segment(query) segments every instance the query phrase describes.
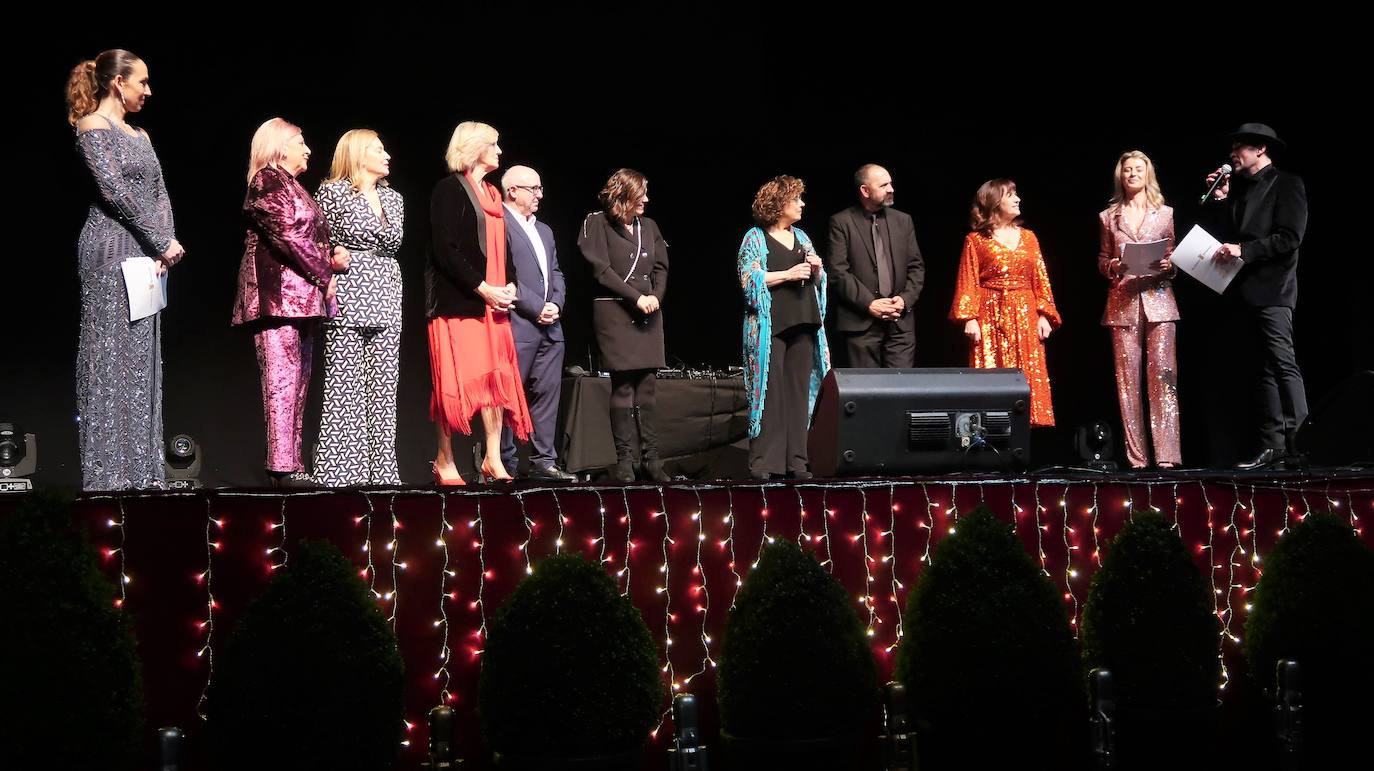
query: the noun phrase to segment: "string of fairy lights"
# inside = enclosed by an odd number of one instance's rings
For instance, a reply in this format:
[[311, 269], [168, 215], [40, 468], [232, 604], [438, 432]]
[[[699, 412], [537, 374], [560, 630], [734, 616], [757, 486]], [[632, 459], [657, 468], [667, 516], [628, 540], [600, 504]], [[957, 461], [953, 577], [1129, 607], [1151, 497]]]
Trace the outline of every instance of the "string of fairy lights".
[[206, 617], [197, 624], [204, 636], [204, 641], [196, 656], [206, 661], [206, 673], [205, 684], [197, 701], [196, 714], [202, 720], [206, 719], [204, 708], [214, 675], [214, 612], [218, 606], [213, 593], [213, 575], [214, 553], [223, 548], [223, 542], [215, 538], [212, 528], [216, 528], [222, 532], [225, 526], [224, 518], [214, 518], [211, 497], [205, 496], [205, 543], [206, 559], [204, 571], [196, 575], [196, 582], [203, 585], [205, 589]]
[[123, 610], [127, 601], [127, 589], [132, 580], [127, 572], [125, 551], [127, 539], [127, 515], [123, 498], [118, 498], [118, 519], [107, 519], [107, 526], [112, 529], [117, 530], [119, 539], [118, 546], [104, 548], [103, 555], [108, 560], [118, 556], [118, 564], [119, 578], [117, 584], [119, 595], [113, 602], [115, 608]]
[[632, 562], [633, 552], [636, 544], [633, 540], [633, 518], [630, 507], [627, 490], [621, 488], [621, 495], [624, 513], [622, 521], [626, 528], [624, 558], [624, 567], [616, 576], [624, 578], [623, 596], [631, 597]]
[[695, 552], [695, 563], [692, 571], [694, 580], [701, 582], [691, 590], [701, 598], [696, 609], [700, 619], [700, 638], [703, 649], [703, 661], [699, 670], [683, 680], [684, 687], [696, 677], [707, 672], [708, 667], [714, 670], [716, 663], [709, 652], [712, 640], [708, 633], [708, 619], [711, 601], [706, 569], [702, 559], [702, 550], [707, 538], [705, 529], [706, 525], [703, 502], [699, 490], [693, 490], [696, 501], [696, 510], [691, 517], [697, 526], [697, 540]]
[[833, 544], [830, 531], [830, 520], [836, 516], [834, 511], [828, 506], [828, 488], [822, 489], [821, 510], [822, 534], [818, 537], [825, 548], [825, 559], [819, 564], [833, 574]]
[[360, 572], [361, 576], [368, 582], [368, 590], [375, 598], [380, 599], [381, 595], [376, 589], [376, 572], [372, 552], [372, 521], [375, 511], [370, 496], [364, 495], [364, 499], [367, 505], [367, 513], [355, 518], [355, 524], [362, 524], [364, 528], [361, 550], [365, 556], [366, 563]]
[[440, 596], [437, 605], [441, 618], [434, 620], [434, 626], [438, 631], [440, 646], [439, 658], [440, 666], [433, 676], [435, 680], [442, 680], [439, 690], [439, 701], [443, 704], [448, 704], [455, 700], [451, 691], [452, 676], [449, 667], [452, 657], [452, 651], [448, 643], [450, 624], [448, 613], [448, 603], [459, 600], [457, 591], [449, 589], [449, 580], [457, 578], [457, 573], [450, 568], [451, 558], [447, 540], [454, 527], [448, 520], [447, 511], [448, 496], [440, 495], [439, 524], [436, 545], [442, 553], [439, 577]]
[[[537, 571], [539, 558], [565, 550], [569, 526], [598, 528], [587, 540], [589, 558], [600, 561], [651, 623], [662, 614], [661, 667], [670, 692], [682, 692], [715, 668], [722, 620], [765, 544], [792, 535], [852, 592], [876, 653], [892, 653], [905, 635], [904, 599], [923, 568], [938, 560], [938, 543], [958, 532], [960, 488], [974, 488], [981, 503], [995, 487], [1010, 493], [1001, 513], [1017, 534], [1022, 524], [1035, 527], [1034, 556], [1044, 574], [1062, 585], [1067, 617], [1076, 631], [1085, 584], [1109, 553], [1109, 535], [1134, 517], [1137, 507], [1164, 514], [1155, 499], [1156, 487], [1170, 492], [1172, 524], [1206, 574], [1219, 624], [1218, 647], [1223, 691], [1231, 679], [1225, 660], [1239, 649], [1241, 624], [1263, 566], [1262, 550], [1313, 511], [1312, 503], [1347, 517], [1355, 533], [1363, 535], [1361, 513], [1374, 510], [1374, 491], [1342, 480], [1302, 478], [1294, 480], [1182, 479], [1165, 477], [1127, 483], [1114, 480], [1032, 478], [969, 480], [857, 480], [779, 484], [686, 484], [621, 488], [580, 485], [502, 491], [389, 491], [391, 587], [380, 593], [372, 544], [375, 492], [361, 491], [368, 508], [353, 520], [363, 530], [359, 573], [376, 599], [389, 604], [387, 620], [401, 638], [408, 632], [398, 621], [399, 593], [406, 582], [401, 533], [431, 515], [417, 510], [402, 519], [396, 503], [403, 496], [438, 496], [435, 550], [439, 596], [433, 624], [438, 645], [433, 694], [437, 703], [454, 703], [457, 687], [468, 687], [453, 669], [452, 640], [471, 637], [472, 662], [481, 661], [491, 603], [500, 602], [513, 585], [501, 582], [499, 596], [491, 591], [496, 570]], [[268, 576], [288, 565], [287, 498], [326, 493], [177, 492], [157, 494], [164, 498], [204, 496], [204, 567], [193, 576], [202, 594], [197, 656], [205, 662], [205, 681], [194, 707], [201, 716], [213, 683], [218, 604], [215, 569], [242, 552], [233, 548], [251, 529], [226, 530], [225, 518], [216, 516], [212, 500], [240, 497], [266, 498], [279, 505], [263, 525], [273, 539], [265, 550]], [[657, 552], [656, 605], [647, 608], [631, 589], [631, 557], [636, 548], [634, 512], [650, 504], [649, 521], [663, 520]], [[468, 558], [451, 551], [456, 528], [449, 509], [451, 498], [474, 501], [469, 527], [476, 566], [472, 624], [448, 611], [460, 598], [458, 570]], [[103, 554], [117, 572], [117, 607], [126, 607], [132, 580], [127, 549], [131, 534], [127, 504], [144, 495], [90, 496], [115, 503], [118, 514], [105, 522], [114, 536]], [[625, 536], [623, 561], [612, 550], [607, 491], [621, 490]], [[484, 502], [492, 515], [518, 522], [519, 531], [500, 529], [500, 543], [488, 543]], [[684, 612], [698, 616], [691, 631], [701, 644], [678, 645]], [[758, 546], [751, 550], [736, 537], [743, 520], [759, 530]], [[581, 520], [579, 494], [595, 499], [596, 519]], [[552, 543], [535, 538], [549, 515], [558, 533]], [[689, 522], [697, 538], [689, 554], [678, 548]], [[499, 501], [513, 497], [521, 519], [512, 520]], [[806, 499], [811, 491], [819, 494], [819, 523]], [[1057, 501], [1061, 516], [1047, 519], [1047, 499]], [[795, 509], [777, 498], [790, 485]], [[910, 514], [902, 494], [919, 490]], [[709, 576], [733, 577], [723, 592]], [[528, 506], [535, 498], [552, 501], [547, 509]], [[142, 587], [141, 602], [159, 587]], [[921, 537], [906, 541], [904, 527]], [[835, 549], [836, 539], [855, 548]], [[1074, 556], [1091, 545], [1087, 559]]]
[[918, 520], [917, 527], [925, 532], [924, 547], [920, 560], [921, 564], [931, 564], [931, 545], [933, 537], [936, 504], [930, 495], [928, 483], [922, 482], [921, 487], [926, 503], [925, 520]]
[[534, 522], [530, 518], [526, 508], [525, 494], [517, 492], [515, 497], [519, 505], [521, 517], [526, 530], [525, 538], [519, 547], [525, 563], [525, 575], [533, 574], [533, 569], [529, 553], [529, 547], [534, 538]]
[[391, 566], [391, 587], [382, 597], [383, 601], [390, 603], [390, 610], [387, 621], [391, 624], [394, 633], [396, 629], [400, 595], [398, 571], [403, 571], [407, 569], [407, 564], [400, 556], [400, 545], [399, 534], [403, 527], [395, 508], [395, 493], [390, 496], [389, 510], [392, 528], [391, 537], [387, 545]]
[[862, 564], [865, 576], [865, 580], [862, 586], [862, 593], [859, 597], [859, 604], [864, 608], [868, 615], [865, 634], [870, 638], [875, 637], [875, 625], [880, 622], [878, 611], [872, 596], [872, 586], [874, 579], [872, 572], [873, 559], [869, 553], [868, 546], [868, 526], [871, 516], [868, 510], [867, 487], [860, 487], [859, 491], [861, 499], [860, 528], [851, 538], [862, 546]]
[[891, 594], [889, 599], [896, 614], [895, 636], [892, 643], [884, 649], [886, 653], [891, 653], [896, 649], [904, 635], [904, 622], [902, 614], [902, 602], [901, 591], [904, 587], [898, 579], [897, 548], [897, 515], [900, 507], [896, 499], [896, 484], [890, 484], [889, 491], [890, 513], [888, 527], [884, 534], [889, 542], [889, 554], [883, 559], [890, 564], [890, 582]]

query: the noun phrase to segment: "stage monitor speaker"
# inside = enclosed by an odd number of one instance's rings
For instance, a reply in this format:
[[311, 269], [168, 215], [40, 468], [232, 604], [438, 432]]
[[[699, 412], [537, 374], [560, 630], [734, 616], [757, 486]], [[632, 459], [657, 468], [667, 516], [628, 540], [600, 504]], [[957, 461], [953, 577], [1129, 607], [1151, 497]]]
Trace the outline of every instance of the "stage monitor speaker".
[[823, 381], [815, 406], [808, 444], [812, 471], [819, 477], [904, 474], [924, 472], [1023, 469], [1030, 463], [1029, 384], [1020, 369], [926, 368], [922, 369], [832, 369]]
[[1308, 463], [1317, 466], [1374, 466], [1374, 371], [1365, 370], [1357, 373], [1341, 382], [1316, 405], [1298, 430], [1295, 439], [1295, 447], [1298, 453], [1305, 456]]

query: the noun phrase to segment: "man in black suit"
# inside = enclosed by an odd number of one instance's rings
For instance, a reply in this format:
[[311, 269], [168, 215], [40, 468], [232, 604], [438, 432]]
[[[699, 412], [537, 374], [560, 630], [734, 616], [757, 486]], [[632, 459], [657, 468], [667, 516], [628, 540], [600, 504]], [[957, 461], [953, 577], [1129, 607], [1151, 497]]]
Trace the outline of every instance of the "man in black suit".
[[[1261, 422], [1261, 452], [1252, 460], [1237, 466], [1244, 469], [1262, 468], [1280, 460], [1292, 451], [1292, 437], [1308, 413], [1303, 377], [1296, 361], [1293, 340], [1293, 314], [1297, 295], [1296, 268], [1308, 214], [1305, 187], [1300, 177], [1278, 169], [1272, 164], [1271, 151], [1284, 149], [1284, 144], [1271, 127], [1258, 123], [1245, 123], [1231, 135], [1231, 164], [1235, 172], [1214, 191], [1213, 198], [1224, 203], [1222, 230], [1225, 241], [1212, 257], [1219, 261], [1243, 260], [1243, 266], [1226, 291], [1226, 297], [1239, 302], [1261, 350], [1261, 369], [1256, 380]], [[1219, 170], [1207, 178], [1209, 185], [1216, 180]]]
[[911, 310], [924, 284], [924, 265], [914, 233], [912, 217], [892, 208], [894, 189], [889, 171], [875, 164], [865, 164], [853, 177], [859, 194], [859, 203], [832, 216], [829, 223], [829, 248], [824, 256], [832, 298], [834, 326], [850, 367], [910, 368], [914, 365], [914, 319]]
[[[513, 166], [502, 177], [508, 252], [518, 275], [517, 297], [509, 315], [533, 428], [529, 478], [551, 481], [575, 481], [576, 477], [558, 468], [555, 441], [564, 351], [564, 338], [560, 318], [566, 294], [564, 278], [558, 264], [553, 235], [549, 226], [534, 217], [544, 194], [539, 175], [529, 167]], [[502, 433], [502, 463], [513, 475], [516, 469], [517, 453], [513, 436], [508, 426]]]

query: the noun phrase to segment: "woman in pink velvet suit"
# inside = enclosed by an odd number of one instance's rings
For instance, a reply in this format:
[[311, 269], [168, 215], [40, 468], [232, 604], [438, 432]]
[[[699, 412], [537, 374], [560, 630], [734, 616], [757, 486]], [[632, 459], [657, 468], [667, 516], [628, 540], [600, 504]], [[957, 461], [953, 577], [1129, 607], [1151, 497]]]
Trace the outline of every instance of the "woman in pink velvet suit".
[[299, 128], [278, 117], [261, 124], [252, 139], [248, 189], [243, 208], [247, 229], [232, 323], [252, 328], [262, 377], [262, 393], [267, 435], [266, 471], [273, 486], [312, 486], [301, 460], [302, 422], [311, 369], [313, 346], [319, 320], [334, 314], [335, 273], [347, 270], [350, 255], [344, 247], [332, 246], [326, 219], [313, 198], [295, 179], [306, 169], [310, 153]]
[[[1132, 468], [1145, 468], [1151, 460], [1151, 446], [1146, 442], [1144, 410], [1147, 401], [1154, 463], [1165, 470], [1181, 464], [1176, 363], [1176, 323], [1180, 316], [1169, 283], [1176, 270], [1168, 257], [1174, 246], [1173, 210], [1164, 203], [1150, 159], [1140, 151], [1128, 151], [1118, 158], [1115, 170], [1115, 192], [1107, 209], [1099, 213], [1101, 248], [1098, 257], [1099, 271], [1111, 282], [1102, 324], [1111, 329], [1118, 395], [1124, 431], [1127, 460]], [[1166, 240], [1166, 257], [1153, 264], [1150, 275], [1128, 275], [1121, 259], [1125, 243], [1145, 243]], [[1142, 362], [1146, 371], [1143, 391], [1141, 378]]]

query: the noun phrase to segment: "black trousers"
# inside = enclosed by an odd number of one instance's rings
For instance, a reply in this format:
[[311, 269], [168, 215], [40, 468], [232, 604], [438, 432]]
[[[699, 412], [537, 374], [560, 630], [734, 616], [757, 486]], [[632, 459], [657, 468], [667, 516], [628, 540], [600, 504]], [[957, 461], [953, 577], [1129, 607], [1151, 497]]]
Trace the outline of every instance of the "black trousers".
[[816, 349], [816, 331], [812, 326], [797, 326], [775, 335], [771, 339], [770, 361], [765, 390], [765, 398], [759, 435], [750, 441], [749, 468], [753, 474], [781, 474], [787, 471], [806, 471], [808, 466], [807, 442], [809, 382]]
[[914, 315], [909, 311], [895, 321], [884, 321], [875, 319], [872, 325], [863, 332], [843, 334], [847, 360], [846, 366], [856, 368], [910, 368], [914, 366]]
[[1260, 369], [1256, 378], [1256, 397], [1259, 414], [1261, 447], [1292, 450], [1291, 441], [1297, 429], [1309, 414], [1303, 379], [1296, 360], [1293, 339], [1293, 309], [1279, 306], [1269, 306], [1250, 309], [1258, 346]]

